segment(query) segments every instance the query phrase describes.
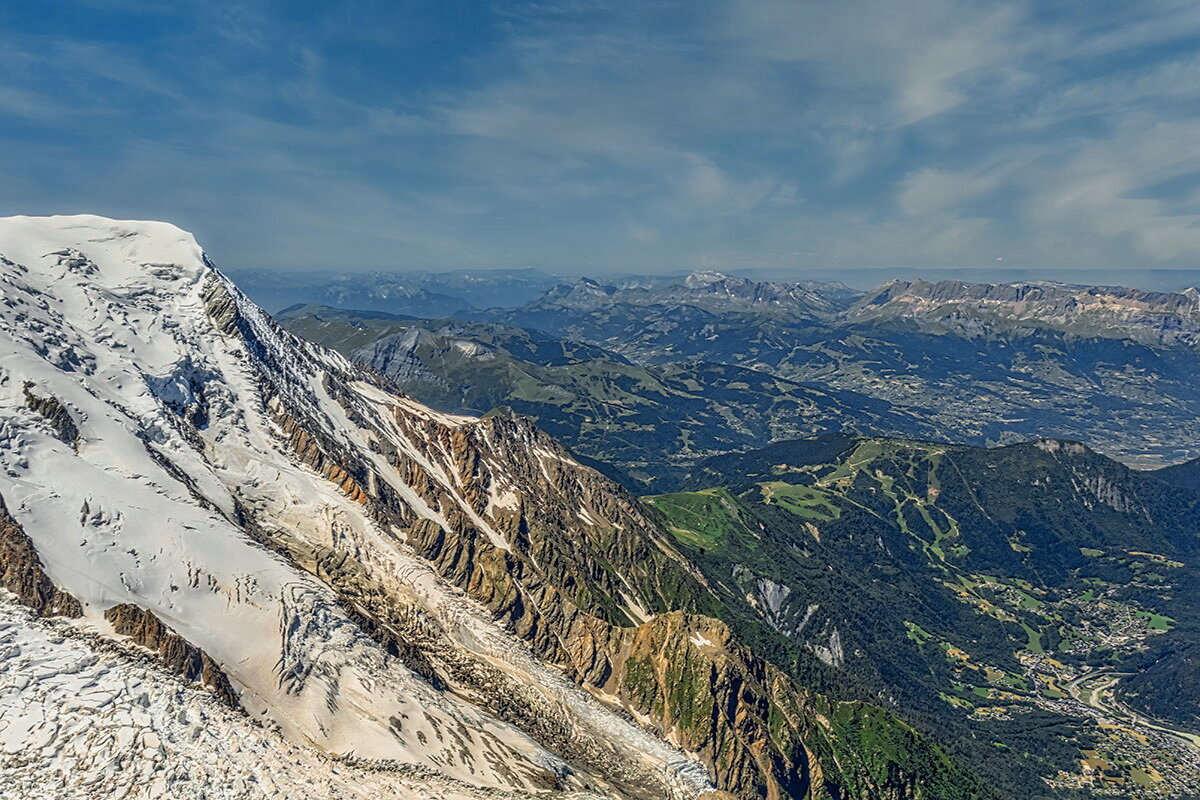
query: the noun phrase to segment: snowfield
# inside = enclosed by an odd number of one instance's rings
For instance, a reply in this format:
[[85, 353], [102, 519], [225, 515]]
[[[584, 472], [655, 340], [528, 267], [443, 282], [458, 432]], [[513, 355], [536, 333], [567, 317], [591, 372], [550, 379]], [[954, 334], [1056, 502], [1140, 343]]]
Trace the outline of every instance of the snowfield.
[[207, 692], [185, 684], [135, 654], [92, 641], [61, 620], [38, 621], [0, 589], [0, 787], [0, 798], [66, 798], [118, 800], [167, 797], [182, 800], [255, 800], [271, 798], [310, 798], [316, 800], [472, 800], [543, 797], [559, 800], [586, 800], [597, 796], [584, 793], [533, 794], [485, 790], [402, 764], [358, 762], [332, 758], [286, 740], [274, 726], [259, 724], [218, 702]]
[[[393, 421], [398, 412], [446, 426], [472, 425], [473, 419], [443, 415], [353, 378], [355, 368], [338, 355], [298, 342], [277, 328], [213, 268], [192, 236], [168, 224], [76, 217], [0, 219], [0, 495], [37, 550], [51, 580], [84, 604], [80, 621], [32, 621], [8, 599], [0, 607], [0, 797], [494, 797], [543, 795], [547, 786], [622, 796], [604, 777], [580, 771], [527, 733], [481, 709], [466, 692], [433, 685], [362, 630], [327, 584], [260, 542], [262, 532], [316, 554], [336, 543], [355, 552], [370, 577], [445, 632], [456, 646], [515, 677], [581, 741], [595, 741], [630, 774], [675, 797], [692, 797], [710, 787], [704, 768], [596, 702], [532, 656], [527, 647], [442, 579], [331, 481], [297, 460], [261, 393], [262, 364], [311, 430], [371, 463], [412, 515], [447, 529], [447, 521], [380, 454], [380, 440], [417, 461], [499, 549], [510, 546], [458, 493], [456, 481]], [[103, 611], [123, 602], [148, 610], [219, 664], [239, 694], [245, 715], [221, 706], [199, 689], [182, 686], [147, 664], [86, 643], [115, 638]], [[231, 296], [253, 337], [226, 336], [211, 320], [204, 297], [215, 288]], [[57, 400], [69, 415], [75, 437], [30, 406], [30, 396]], [[331, 397], [324, 377], [339, 375], [354, 397]]]

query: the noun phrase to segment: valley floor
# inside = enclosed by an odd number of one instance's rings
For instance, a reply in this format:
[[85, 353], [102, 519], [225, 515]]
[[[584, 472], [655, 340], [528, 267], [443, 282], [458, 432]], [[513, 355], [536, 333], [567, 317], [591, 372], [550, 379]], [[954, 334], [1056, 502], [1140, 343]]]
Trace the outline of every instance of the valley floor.
[[1090, 717], [1103, 736], [1095, 750], [1083, 750], [1078, 773], [1063, 772], [1048, 781], [1052, 786], [1089, 789], [1094, 795], [1127, 798], [1192, 798], [1200, 796], [1200, 736], [1169, 728], [1140, 714], [1119, 701], [1110, 693], [1118, 678], [1101, 670], [1083, 675], [1066, 685], [1069, 696], [1061, 699], [1038, 698], [1037, 704], [1047, 709], [1078, 717]]

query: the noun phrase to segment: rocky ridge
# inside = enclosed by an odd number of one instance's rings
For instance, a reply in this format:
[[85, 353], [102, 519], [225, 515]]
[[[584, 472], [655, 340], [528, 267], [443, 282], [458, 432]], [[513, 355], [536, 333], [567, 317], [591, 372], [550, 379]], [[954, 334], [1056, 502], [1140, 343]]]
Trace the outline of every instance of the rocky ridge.
[[1200, 290], [1193, 288], [1177, 293], [1151, 292], [1119, 287], [1083, 287], [1048, 283], [970, 284], [957, 281], [941, 281], [936, 283], [891, 281], [859, 301], [844, 314], [847, 320], [856, 322], [885, 319], [910, 319], [942, 325], [969, 336], [982, 335], [1002, 326], [1042, 327], [1087, 336], [1130, 339], [1151, 344], [1195, 346], [1200, 343]]
[[[672, 695], [686, 708], [697, 702], [686, 682], [662, 679], [651, 687], [641, 686], [646, 677], [630, 669], [628, 651], [639, 641], [654, 641], [660, 655], [668, 643], [660, 633], [664, 612], [679, 608], [715, 611], [713, 597], [657, 525], [647, 518], [633, 498], [584, 465], [526, 420], [501, 416], [472, 420], [400, 413], [396, 407], [363, 405], [342, 377], [327, 371], [324, 390], [341, 401], [354, 424], [374, 430], [374, 450], [445, 519], [449, 529], [416, 517], [398, 501], [374, 464], [358, 460], [299, 421], [305, 410], [287, 406], [291, 394], [265, 389], [264, 398], [297, 455], [390, 528], [403, 530], [408, 544], [531, 645], [536, 652], [613, 707], [631, 713], [716, 770], [717, 785], [744, 796], [805, 796], [855, 785], [868, 796], [906, 797], [905, 793], [881, 794], [857, 764], [819, 766], [822, 758], [805, 743], [831, 735], [807, 723], [811, 700], [780, 672], [770, 681], [752, 677], [772, 669], [743, 648], [693, 651], [691, 657], [708, 683], [709, 713], [688, 712], [683, 732], [662, 697]], [[482, 696], [522, 695], [521, 688], [453, 652], [433, 630], [416, 636], [415, 625], [397, 608], [380, 571], [365, 580], [344, 552], [323, 552], [312, 569], [376, 620], [428, 671], [449, 686], [471, 686]], [[274, 326], [273, 321], [246, 319], [218, 284], [205, 300], [220, 329], [254, 339], [262, 336], [255, 324]], [[532, 725], [538, 717], [511, 706], [492, 710], [521, 725]], [[709, 617], [687, 617], [695, 625], [724, 626]], [[758, 683], [771, 691], [743, 694], [744, 687]], [[415, 442], [428, 443], [421, 456], [408, 449]], [[273, 373], [271, 364], [262, 363], [264, 377]], [[673, 659], [658, 655], [662, 670]], [[791, 715], [779, 717], [779, 709], [791, 707]], [[292, 554], [304, 563], [312, 554]]]

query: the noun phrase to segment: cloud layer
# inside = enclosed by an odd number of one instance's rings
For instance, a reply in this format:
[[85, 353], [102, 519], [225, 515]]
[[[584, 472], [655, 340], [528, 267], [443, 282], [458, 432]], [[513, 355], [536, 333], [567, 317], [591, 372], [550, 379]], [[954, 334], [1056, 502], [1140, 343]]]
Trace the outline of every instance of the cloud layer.
[[0, 196], [3, 213], [97, 212], [117, 216], [168, 218], [197, 232], [221, 261], [239, 266], [369, 268], [540, 266], [565, 271], [662, 270], [692, 267], [975, 266], [993, 263], [1083, 268], [1196, 266], [1200, 253], [1200, 8], [1192, 2], [1145, 0], [1139, 3], [759, 0], [475, 2], [224, 3], [80, 0], [74, 4], [11, 4], [0, 12]]

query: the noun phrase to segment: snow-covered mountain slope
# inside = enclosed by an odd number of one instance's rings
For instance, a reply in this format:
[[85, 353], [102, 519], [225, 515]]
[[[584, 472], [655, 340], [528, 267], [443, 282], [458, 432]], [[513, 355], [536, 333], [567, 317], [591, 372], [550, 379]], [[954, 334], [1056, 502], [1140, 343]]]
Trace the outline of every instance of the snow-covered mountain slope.
[[[268, 720], [290, 740], [333, 754], [404, 763], [477, 787], [523, 790], [588, 788], [618, 794], [692, 796], [709, 786], [703, 768], [586, 696], [558, 673], [541, 665], [517, 639], [446, 582], [404, 543], [414, 530], [447, 535], [465, 524], [477, 530], [498, 554], [519, 531], [501, 531], [496, 522], [523, 500], [499, 478], [505, 466], [495, 462], [483, 498], [456, 473], [451, 450], [463, 437], [492, 435], [474, 420], [443, 416], [384, 391], [335, 354], [302, 345], [280, 330], [211, 267], [191, 235], [164, 223], [117, 222], [92, 216], [0, 220], [0, 497], [38, 555], [49, 580], [82, 603], [82, 627], [114, 637], [111, 609], [125, 604], [147, 611], [220, 666], [250, 717]], [[401, 619], [439, 640], [448, 657], [464, 664], [457, 686], [369, 628], [398, 624]], [[505, 698], [536, 709], [542, 730], [464, 677], [487, 669], [488, 680], [526, 695]], [[364, 625], [370, 603], [352, 593], [385, 595], [396, 619]], [[543, 447], [534, 457], [545, 474], [565, 455]], [[625, 589], [625, 609], [641, 608], [636, 585]], [[0, 715], [0, 728], [20, 724]]]
[[[61, 621], [40, 622], [7, 597], [0, 597], [0, 723], [0, 798], [105, 798], [168, 797], [183, 800], [273, 800], [280, 798], [309, 798], [313, 800], [516, 800], [529, 794], [480, 788], [434, 771], [397, 763], [332, 757], [284, 738], [276, 728], [259, 724], [218, 702], [208, 693], [181, 682], [133, 648], [112, 644]], [[563, 793], [560, 798], [596, 798], [589, 793]]]
[[[743, 797], [878, 800], [981, 798], [988, 795], [928, 741], [881, 710], [807, 693], [718, 620], [720, 599], [635, 499], [587, 467], [525, 419], [442, 415], [396, 392], [384, 378], [284, 331], [211, 266], [192, 236], [170, 225], [86, 217], [0, 219], [0, 585], [47, 620], [0, 613], [14, 644], [0, 649], [0, 673], [22, 676], [0, 686], [0, 743], [37, 734], [37, 749], [0, 758], [0, 781], [53, 783], [52, 796], [87, 796], [94, 781], [120, 782], [98, 753], [108, 727], [88, 736], [74, 728], [101, 685], [123, 731], [129, 698], [149, 709], [133, 728], [153, 731], [168, 752], [203, 759], [222, 737], [242, 742], [252, 720], [268, 731], [197, 780], [221, 785], [271, 773], [299, 747], [304, 768], [389, 770], [435, 787], [412, 796], [554, 796], [581, 792], [612, 798], [694, 798], [716, 787]], [[211, 714], [215, 739], [178, 730], [169, 720], [201, 701], [234, 709]], [[104, 654], [104, 675], [82, 665], [84, 686], [51, 678], [83, 643]], [[130, 647], [197, 686], [182, 695], [157, 678], [130, 672]], [[302, 770], [237, 795], [288, 797]], [[379, 785], [356, 772], [338, 772], [329, 797]], [[144, 770], [162, 762], [137, 757], [127, 769]], [[50, 637], [45, 657], [22, 660]], [[906, 747], [862, 745], [896, 738]]]

